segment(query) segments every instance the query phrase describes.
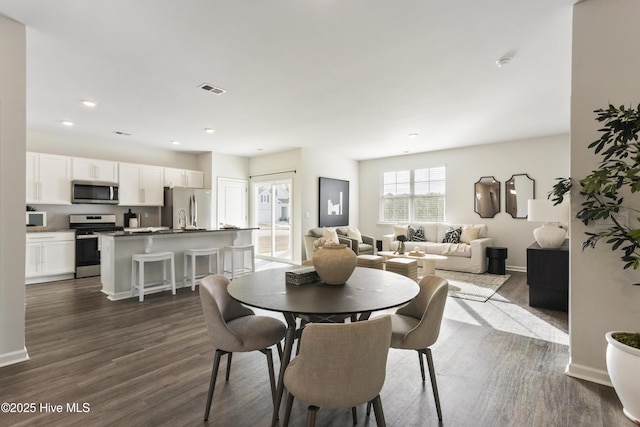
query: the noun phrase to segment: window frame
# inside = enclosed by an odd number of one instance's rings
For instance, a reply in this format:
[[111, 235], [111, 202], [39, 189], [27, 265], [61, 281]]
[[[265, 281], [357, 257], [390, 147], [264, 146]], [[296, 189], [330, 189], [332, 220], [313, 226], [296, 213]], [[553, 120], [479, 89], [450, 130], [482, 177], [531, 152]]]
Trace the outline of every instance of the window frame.
[[[418, 222], [430, 222], [434, 221], [441, 222], [445, 222], [446, 208], [446, 165], [441, 166], [423, 167], [419, 168], [384, 171], [381, 175], [379, 210], [379, 223], [384, 224], [392, 224]], [[385, 218], [385, 199], [389, 198], [384, 191], [391, 185], [396, 185], [396, 189], [401, 184], [405, 184], [405, 181], [400, 182], [396, 179], [395, 183], [387, 183], [385, 180], [385, 174], [395, 173], [397, 178], [399, 173], [404, 173], [409, 171], [409, 193], [405, 196], [402, 194], [398, 194], [392, 197], [407, 197], [408, 201], [407, 208], [407, 219], [400, 219], [396, 218], [390, 219]], [[442, 215], [436, 219], [416, 219], [416, 202], [418, 198], [423, 198], [424, 196], [441, 198], [442, 202]], [[426, 171], [427, 180], [417, 181], [419, 183], [425, 183], [430, 188], [433, 182], [442, 181], [441, 187], [443, 192], [438, 196], [429, 196], [429, 194], [439, 194], [439, 193], [416, 194], [416, 171]], [[442, 169], [442, 179], [431, 179], [432, 171], [436, 169]]]

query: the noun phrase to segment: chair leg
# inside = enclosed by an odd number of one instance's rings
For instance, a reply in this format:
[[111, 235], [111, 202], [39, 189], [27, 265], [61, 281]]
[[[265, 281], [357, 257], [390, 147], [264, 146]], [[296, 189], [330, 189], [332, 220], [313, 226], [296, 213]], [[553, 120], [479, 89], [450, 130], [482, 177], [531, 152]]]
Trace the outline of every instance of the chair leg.
[[277, 345], [278, 354], [280, 362], [282, 362], [282, 351], [283, 353], [282, 347], [280, 342], [278, 342]]
[[315, 406], [309, 406], [308, 408], [307, 421], [307, 427], [315, 427], [316, 414], [319, 408]]
[[288, 427], [289, 422], [290, 420], [290, 416], [294, 399], [294, 397], [289, 391], [286, 404], [284, 420], [283, 421], [283, 427]]
[[417, 350], [419, 359], [422, 381], [425, 382], [425, 375], [423, 357], [423, 350]]
[[260, 351], [267, 356], [267, 360], [269, 375], [270, 384], [271, 388], [272, 399], [275, 408], [276, 387], [275, 382], [275, 377], [273, 361], [272, 350], [268, 348]]
[[231, 364], [232, 360], [232, 352], [229, 352], [227, 356], [227, 363], [225, 380], [228, 382], [230, 377]]
[[215, 386], [216, 379], [221, 357], [224, 353], [224, 352], [220, 350], [216, 350], [212, 370], [210, 383], [205, 411], [204, 420], [207, 421], [210, 413], [211, 404]]
[[439, 421], [442, 421], [442, 415], [438, 392], [436, 379], [434, 366], [433, 362], [432, 355], [430, 348], [427, 348], [425, 353], [427, 360], [428, 367], [430, 375], [433, 392]]
[[386, 427], [386, 424], [382, 407], [380, 395], [377, 395], [373, 400], [373, 406], [376, 419], [376, 425], [379, 427]]
[[356, 425], [357, 423], [357, 408], [355, 407], [353, 407], [351, 408], [352, 412], [353, 425]]
[[372, 402], [370, 401], [371, 402], [367, 402], [366, 413], [367, 416], [370, 415], [371, 408], [372, 406]]

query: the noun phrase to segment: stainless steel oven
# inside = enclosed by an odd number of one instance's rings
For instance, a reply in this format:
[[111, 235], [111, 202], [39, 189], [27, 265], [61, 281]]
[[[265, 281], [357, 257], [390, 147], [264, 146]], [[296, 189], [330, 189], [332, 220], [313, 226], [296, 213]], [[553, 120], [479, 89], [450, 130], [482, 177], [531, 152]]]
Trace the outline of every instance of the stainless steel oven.
[[124, 227], [116, 226], [116, 214], [100, 214], [78, 215], [70, 215], [70, 228], [76, 230], [76, 268], [75, 277], [78, 278], [96, 276], [100, 276], [99, 232], [105, 232], [122, 231]]

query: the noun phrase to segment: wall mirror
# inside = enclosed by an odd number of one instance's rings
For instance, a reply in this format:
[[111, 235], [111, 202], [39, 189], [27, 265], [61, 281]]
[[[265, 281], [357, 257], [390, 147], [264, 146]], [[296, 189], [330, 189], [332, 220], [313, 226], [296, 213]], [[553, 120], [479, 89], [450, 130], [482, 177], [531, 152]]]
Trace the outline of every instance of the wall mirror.
[[494, 176], [485, 176], [487, 177], [482, 177], [474, 184], [474, 194], [475, 206], [474, 211], [479, 214], [481, 218], [493, 218], [500, 210], [500, 182], [495, 180]]
[[535, 180], [531, 178], [526, 174], [514, 174], [509, 180], [505, 182], [505, 210], [514, 218], [527, 218], [528, 214], [527, 209], [528, 199], [535, 199]]

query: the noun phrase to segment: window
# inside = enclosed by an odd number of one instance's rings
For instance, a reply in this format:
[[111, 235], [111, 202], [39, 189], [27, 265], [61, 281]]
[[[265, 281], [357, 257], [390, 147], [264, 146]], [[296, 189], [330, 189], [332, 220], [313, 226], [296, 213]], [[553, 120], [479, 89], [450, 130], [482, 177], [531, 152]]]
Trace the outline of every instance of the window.
[[445, 166], [439, 167], [389, 172], [384, 173], [381, 206], [381, 222], [407, 222], [411, 221], [422, 222], [434, 221], [439, 222], [444, 221], [445, 186]]

